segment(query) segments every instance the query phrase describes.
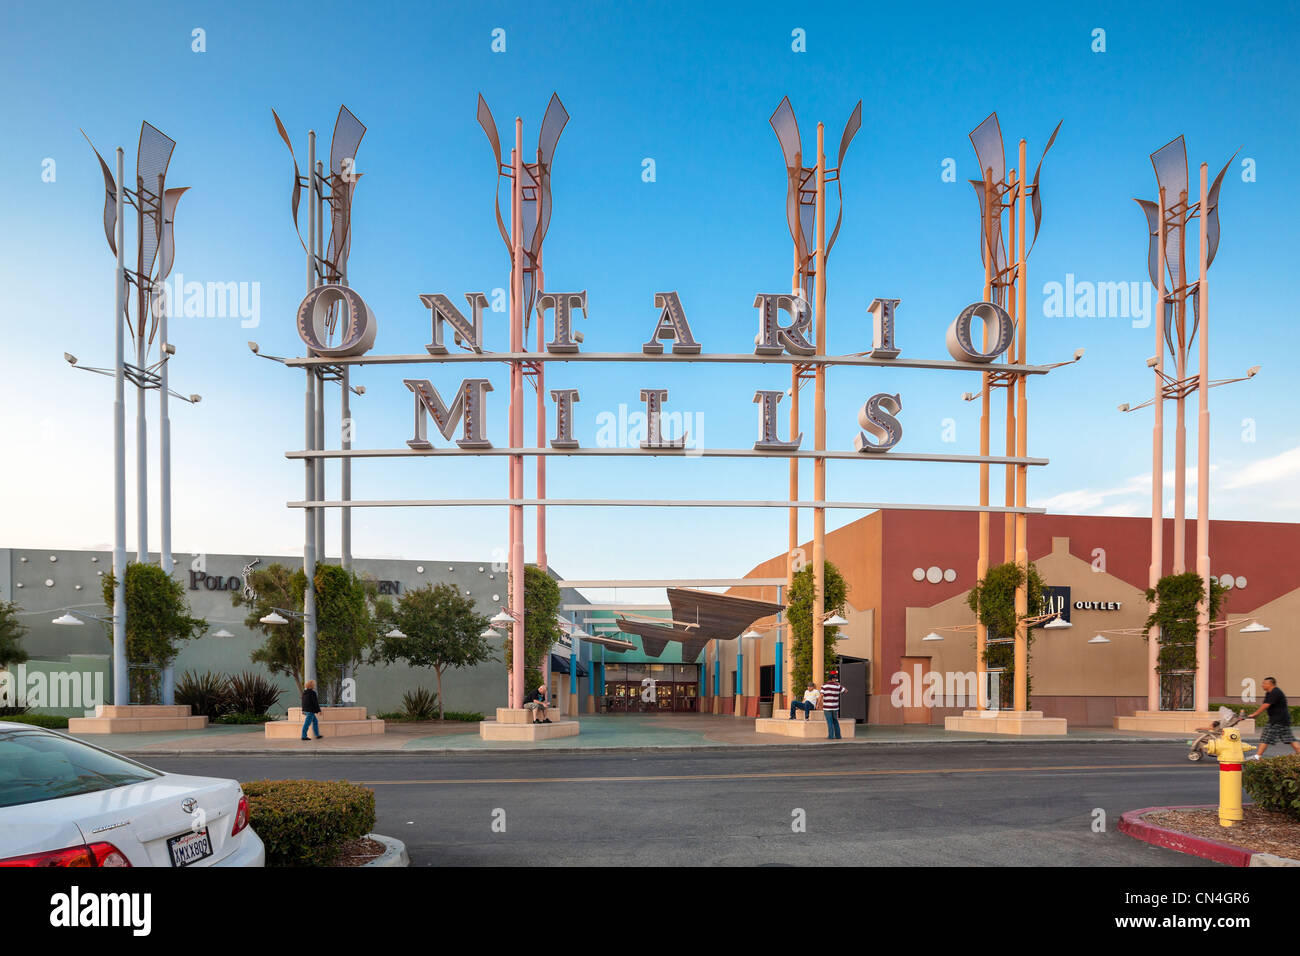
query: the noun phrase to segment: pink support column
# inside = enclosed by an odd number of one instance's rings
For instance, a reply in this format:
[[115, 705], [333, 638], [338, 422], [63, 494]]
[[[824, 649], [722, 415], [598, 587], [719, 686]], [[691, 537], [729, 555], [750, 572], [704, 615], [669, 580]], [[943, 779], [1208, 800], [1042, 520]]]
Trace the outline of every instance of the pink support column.
[[[510, 507], [509, 560], [510, 591], [509, 605], [512, 616], [512, 692], [511, 707], [517, 709], [523, 706], [525, 677], [524, 612], [523, 506], [513, 503]], [[513, 175], [512, 210], [511, 352], [518, 354], [523, 350], [523, 241], [522, 214], [522, 120], [516, 116], [515, 127], [515, 146], [512, 156]], [[512, 449], [522, 448], [523, 438], [523, 371], [521, 361], [515, 359], [510, 362], [511, 377], [509, 441]], [[513, 453], [510, 457], [510, 495], [517, 500], [523, 497], [523, 457]]]
[[1208, 402], [1209, 381], [1208, 368], [1209, 357], [1208, 342], [1207, 216], [1208, 204], [1207, 186], [1208, 166], [1203, 163], [1200, 168], [1198, 311], [1200, 337], [1198, 363], [1198, 423], [1197, 552], [1197, 573], [1201, 577], [1205, 591], [1205, 599], [1198, 609], [1196, 650], [1197, 666], [1195, 681], [1195, 708], [1197, 712], [1207, 712], [1209, 708], [1210, 661], [1209, 656], [1209, 601], [1211, 582], [1209, 547], [1209, 436], [1210, 418]]
[[[1155, 324], [1156, 353], [1153, 438], [1151, 560], [1149, 568], [1149, 588], [1155, 589], [1163, 572], [1163, 516], [1164, 368], [1165, 344], [1163, 332], [1166, 303], [1165, 274], [1165, 213], [1164, 192], [1161, 188], [1159, 197], [1157, 274], [1159, 278], [1157, 320]], [[1158, 629], [1149, 636], [1147, 652], [1148, 668], [1148, 709], [1154, 712], [1160, 710], [1160, 685], [1157, 671], [1159, 650]], [[1155, 602], [1149, 602], [1149, 613], [1154, 613]]]

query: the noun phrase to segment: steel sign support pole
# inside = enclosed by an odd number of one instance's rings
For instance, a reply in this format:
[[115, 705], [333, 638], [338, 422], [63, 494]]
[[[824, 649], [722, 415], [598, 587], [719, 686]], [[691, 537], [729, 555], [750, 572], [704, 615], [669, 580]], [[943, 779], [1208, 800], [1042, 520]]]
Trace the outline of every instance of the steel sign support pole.
[[[1172, 570], [1175, 575], [1186, 571], [1186, 498], [1185, 490], [1186, 456], [1185, 402], [1183, 384], [1186, 377], [1187, 342], [1185, 338], [1187, 305], [1186, 270], [1186, 227], [1184, 223], [1177, 232], [1180, 248], [1179, 273], [1176, 278], [1177, 340], [1176, 372], [1179, 385], [1175, 400], [1175, 416], [1174, 532]], [[1189, 193], [1185, 190], [1180, 197], [1181, 202], [1176, 210], [1180, 220], [1185, 222]]]
[[1209, 439], [1210, 415], [1208, 402], [1209, 382], [1207, 242], [1208, 197], [1207, 188], [1208, 166], [1202, 162], [1200, 168], [1198, 310], [1200, 339], [1198, 361], [1198, 422], [1197, 549], [1197, 571], [1202, 580], [1205, 593], [1197, 612], [1195, 706], [1196, 712], [1207, 712], [1209, 708], [1209, 607], [1211, 584], [1209, 545]]
[[[1013, 276], [1010, 282], [1003, 286], [1008, 292], [1006, 305], [1013, 321], [1012, 343], [1006, 354], [1006, 361], [1011, 364], [1015, 361], [1017, 343], [1021, 334], [1017, 292], [1019, 281]], [[1006, 391], [1005, 445], [1007, 457], [1013, 456], [1016, 445], [1016, 392], [1013, 381], [1009, 382]], [[1009, 261], [1018, 262], [1016, 251], [1016, 206], [1015, 199], [1019, 187], [1016, 170], [1012, 170], [1009, 175], [1010, 197], [1008, 204], [1008, 227]], [[1015, 544], [1015, 518], [1009, 513], [1004, 516], [1004, 537], [1003, 562], [1013, 560]], [[1005, 504], [1009, 507], [1014, 506], [1016, 470], [1014, 466], [1009, 465], [1004, 468], [1005, 486]]]
[[[987, 629], [977, 616], [976, 632], [977, 710], [986, 710], [987, 689], [987, 664], [985, 657], [987, 650]], [[986, 173], [983, 231], [983, 241], [985, 245], [985, 274], [983, 301], [991, 301], [992, 275], [993, 264], [988, 241], [992, 200], [990, 186]], [[991, 377], [987, 371], [982, 377], [980, 432], [980, 456], [988, 456], [990, 445]], [[990, 514], [982, 510], [979, 514], [979, 548], [977, 560], [977, 580], [982, 582], [988, 573], [990, 542]], [[987, 508], [989, 504], [990, 480], [989, 464], [981, 462], [979, 472], [980, 507]], [[983, 349], [987, 352], [989, 345], [989, 324], [983, 323]]]
[[[1166, 236], [1164, 190], [1160, 188], [1158, 204], [1158, 251], [1157, 274], [1159, 278], [1157, 323], [1155, 321], [1156, 359], [1154, 382], [1154, 417], [1153, 432], [1151, 557], [1149, 571], [1149, 586], [1154, 592], [1163, 573], [1163, 501], [1164, 385], [1163, 374], [1166, 347], [1163, 334], [1166, 303], [1165, 272], [1165, 240]], [[1161, 709], [1160, 677], [1157, 671], [1159, 665], [1160, 633], [1157, 627], [1148, 639], [1147, 658], [1148, 709], [1154, 712]], [[1153, 601], [1148, 604], [1149, 613], [1155, 613], [1157, 603]]]
[[[826, 355], [826, 255], [825, 196], [826, 159], [824, 149], [824, 123], [819, 123], [817, 129], [816, 203], [815, 214], [817, 235], [815, 311], [816, 353], [819, 357]], [[814, 597], [812, 639], [813, 680], [820, 686], [825, 680], [824, 614], [825, 604], [825, 507], [815, 507], [814, 512], [814, 534], [813, 553], [815, 592]], [[825, 398], [826, 368], [819, 363], [815, 373], [815, 451], [825, 452], [826, 429]], [[817, 502], [825, 501], [826, 459], [819, 456], [814, 459], [814, 497]]]
[[[160, 567], [170, 577], [174, 570], [174, 561], [171, 549], [171, 454], [169, 404], [168, 305], [165, 294], [165, 276], [160, 276], [160, 287], [155, 292], [160, 324], [160, 440]], [[165, 705], [174, 705], [174, 662], [169, 660], [162, 669], [161, 690], [161, 702]], [[160, 242], [164, 226], [162, 200], [165, 179], [160, 174], [158, 178], [159, 208], [159, 228]]]
[[143, 183], [137, 173], [137, 307], [136, 362], [137, 372], [136, 467], [137, 489], [137, 563], [148, 562], [147, 526], [148, 522], [147, 469], [147, 431], [144, 372], [146, 354], [147, 314], [143, 253], [144, 207], [145, 201]]
[[113, 566], [114, 584], [112, 618], [112, 688], [114, 704], [130, 704], [130, 696], [126, 652], [126, 603], [125, 590], [126, 554], [126, 493], [124, 375], [125, 326], [124, 191], [124, 151], [120, 147], [116, 149], [116, 250], [114, 326], [115, 335], [114, 398], [114, 538]]
[[[305, 510], [304, 572], [306, 579], [304, 598], [304, 663], [302, 677], [304, 682], [316, 680], [316, 658], [317, 644], [314, 579], [316, 560], [316, 533], [317, 521], [315, 509], [309, 508]], [[308, 293], [315, 285], [315, 269], [314, 256], [317, 214], [315, 164], [316, 132], [310, 131], [308, 135], [309, 143], [309, 202], [309, 236], [306, 266], [306, 284]], [[309, 367], [306, 371], [305, 413], [305, 447], [314, 448], [316, 431], [314, 426], [316, 370]], [[305, 470], [305, 491], [309, 500], [316, 496], [315, 464], [308, 458]]]
[[[536, 368], [536, 440], [538, 448], [546, 448], [546, 414], [545, 363], [539, 362]], [[545, 505], [539, 505], [536, 510], [537, 564], [543, 572], [548, 571], [546, 514]], [[538, 456], [536, 464], [536, 497], [540, 500], [546, 499], [546, 460], [544, 456]], [[539, 297], [544, 290], [544, 275], [542, 265], [542, 251], [540, 247], [535, 265], [534, 283], [535, 295]], [[537, 318], [537, 350], [540, 355], [545, 352], [545, 328], [544, 315], [539, 308]], [[539, 150], [538, 159], [538, 200], [536, 204], [538, 225], [540, 226], [542, 209], [541, 191], [541, 155]]]
[[[1028, 611], [1028, 568], [1027, 515], [1018, 512], [1015, 517], [1015, 559], [1021, 571], [1021, 581], [1016, 591], [1015, 604], [1018, 621], [1015, 646], [1015, 694], [1014, 709], [1019, 712], [1026, 711], [1028, 702], [1028, 625], [1024, 622]], [[1018, 258], [1015, 290], [1020, 324], [1018, 340], [1019, 359], [1022, 365], [1027, 353], [1027, 317], [1026, 313], [1027, 267], [1025, 243], [1025, 185], [1023, 179], [1018, 182], [1015, 194], [1018, 208], [1015, 223], [1018, 233], [1016, 247]], [[1017, 393], [1016, 438], [1017, 454], [1023, 454], [1027, 447], [1027, 377], [1021, 373], [1014, 379]], [[1016, 468], [1016, 506], [1024, 507], [1027, 498], [1027, 468], [1019, 464]], [[1026, 140], [1019, 141], [1019, 168], [1025, 169]]]
[[[523, 707], [525, 674], [523, 515], [522, 505], [511, 505], [509, 519], [509, 547], [510, 609], [512, 616], [512, 665], [511, 708], [518, 709]], [[511, 300], [511, 351], [517, 354], [523, 349], [523, 237], [522, 208], [523, 202], [522, 119], [515, 117], [515, 146], [512, 156], [512, 186], [511, 229], [512, 251]], [[523, 372], [521, 360], [511, 361], [510, 434], [512, 448], [520, 448], [523, 438]], [[518, 499], [523, 497], [523, 455], [512, 455], [510, 459], [510, 486], [512, 497]]]

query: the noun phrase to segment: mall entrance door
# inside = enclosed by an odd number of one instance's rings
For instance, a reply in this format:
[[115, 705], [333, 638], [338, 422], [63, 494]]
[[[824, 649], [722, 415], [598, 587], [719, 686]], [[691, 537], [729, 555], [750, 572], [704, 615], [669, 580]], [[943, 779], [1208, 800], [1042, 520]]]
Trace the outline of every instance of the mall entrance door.
[[605, 679], [604, 712], [643, 714], [696, 712], [698, 708], [699, 665], [644, 663], [615, 664], [606, 662], [605, 667]]

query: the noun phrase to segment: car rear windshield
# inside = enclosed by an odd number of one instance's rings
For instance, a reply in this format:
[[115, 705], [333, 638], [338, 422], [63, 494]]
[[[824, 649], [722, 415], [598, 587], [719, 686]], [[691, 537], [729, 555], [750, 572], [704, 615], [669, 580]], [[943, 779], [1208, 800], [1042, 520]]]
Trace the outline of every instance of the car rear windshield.
[[134, 762], [72, 739], [48, 733], [19, 731], [10, 733], [0, 732], [0, 807], [14, 806], [109, 789], [156, 778], [161, 774]]

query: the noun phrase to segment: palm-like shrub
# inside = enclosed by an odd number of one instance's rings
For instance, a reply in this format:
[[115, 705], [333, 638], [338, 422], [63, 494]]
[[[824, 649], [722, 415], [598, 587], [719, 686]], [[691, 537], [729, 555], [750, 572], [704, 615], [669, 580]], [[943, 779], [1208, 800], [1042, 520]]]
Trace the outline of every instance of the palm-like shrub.
[[176, 685], [174, 695], [175, 703], [184, 705], [188, 704], [195, 716], [206, 716], [212, 721], [231, 711], [230, 691], [226, 676], [209, 671], [198, 674], [192, 671], [186, 671]]
[[404, 694], [402, 700], [402, 712], [405, 717], [414, 720], [435, 720], [438, 715], [438, 701], [437, 694], [425, 688], [418, 688]]
[[235, 713], [255, 715], [263, 715], [278, 702], [282, 692], [275, 684], [263, 675], [256, 672], [247, 671], [228, 678], [227, 685], [230, 710]]

